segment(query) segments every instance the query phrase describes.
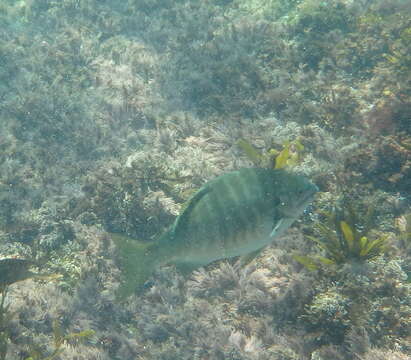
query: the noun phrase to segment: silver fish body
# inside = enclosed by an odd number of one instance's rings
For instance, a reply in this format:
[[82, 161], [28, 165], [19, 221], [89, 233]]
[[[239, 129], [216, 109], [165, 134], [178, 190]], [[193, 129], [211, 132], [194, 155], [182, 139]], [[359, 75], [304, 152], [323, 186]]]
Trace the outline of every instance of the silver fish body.
[[262, 248], [270, 243], [293, 223], [297, 219], [312, 200], [318, 188], [305, 177], [293, 174], [277, 169], [245, 168], [222, 175], [204, 185], [191, 199], [186, 208], [176, 220], [172, 228], [158, 242], [158, 259], [162, 263], [172, 263], [193, 267], [205, 265], [215, 260], [248, 254]]

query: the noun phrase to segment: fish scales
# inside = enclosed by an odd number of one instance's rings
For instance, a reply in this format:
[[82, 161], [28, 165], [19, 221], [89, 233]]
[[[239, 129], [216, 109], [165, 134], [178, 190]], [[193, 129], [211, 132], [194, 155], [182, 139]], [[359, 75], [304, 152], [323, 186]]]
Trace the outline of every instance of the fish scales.
[[[249, 227], [249, 220], [245, 212], [246, 204], [241, 206], [240, 202], [244, 203], [244, 199], [247, 199], [246, 188], [243, 187], [243, 178], [240, 177], [237, 182], [233, 182], [231, 177], [227, 177], [218, 184], [219, 186], [215, 185], [215, 189], [208, 194], [207, 198], [204, 198], [204, 202], [210, 210], [207, 220], [203, 219], [201, 205], [197, 209], [199, 214], [198, 218], [210, 232], [213, 228], [219, 230], [215, 237], [209, 239], [208, 247], [213, 247], [223, 254], [225, 249], [230, 245], [230, 241], [234, 245], [240, 245], [241, 240], [241, 236]], [[198, 242], [203, 242], [202, 236], [193, 236]]]
[[[242, 223], [241, 221], [238, 234], [241, 238], [241, 243], [237, 249], [229, 244], [227, 244], [227, 250], [230, 249], [230, 253], [226, 254], [232, 256], [236, 256], [236, 250], [242, 254], [250, 251], [250, 239], [255, 240], [262, 236], [267, 237], [271, 228], [275, 215], [275, 198], [272, 192], [272, 183], [269, 183], [265, 177], [263, 177], [258, 173], [250, 173], [247, 179], [241, 182], [245, 197], [245, 201], [243, 203], [239, 203], [239, 211], [241, 211], [245, 214], [246, 218], [245, 222], [246, 228], [241, 228]], [[252, 185], [247, 188], [247, 183]]]
[[[224, 182], [227, 189], [227, 193], [232, 195], [232, 205], [231, 209], [234, 214], [231, 215], [232, 217], [230, 236], [222, 237], [225, 242], [225, 249], [237, 247], [240, 247], [251, 234], [253, 229], [257, 224], [257, 223], [261, 209], [258, 208], [258, 202], [254, 200], [262, 197], [260, 186], [252, 186], [259, 181], [252, 172], [246, 176], [238, 176], [238, 180], [232, 184], [234, 182], [228, 179]], [[222, 218], [220, 222], [225, 222]], [[224, 201], [223, 197], [221, 201]]]
[[187, 216], [185, 228], [179, 230], [179, 235], [173, 240], [175, 249], [182, 248], [174, 251], [183, 254], [177, 257], [176, 262], [189, 262], [203, 264], [221, 258], [239, 255], [253, 250], [254, 245], [249, 243], [253, 236], [258, 237], [258, 243], [262, 242], [262, 237], [268, 238], [273, 226], [276, 222], [276, 207], [280, 200], [276, 195], [273, 175], [279, 171], [261, 169], [244, 169], [223, 175], [205, 185], [210, 189], [196, 204]]
[[242, 189], [243, 179], [239, 179], [237, 189], [233, 184], [229, 183], [227, 178], [222, 181], [221, 196], [216, 195], [214, 198], [215, 203], [217, 203], [220, 210], [220, 215], [217, 220], [217, 226], [225, 230], [219, 234], [219, 239], [221, 243], [222, 250], [226, 250], [224, 245], [228, 245], [231, 241], [234, 245], [238, 245], [241, 241], [240, 235], [241, 235], [239, 227], [240, 224], [243, 224], [243, 231], [247, 230], [248, 222], [244, 211], [237, 211], [237, 215], [234, 210], [238, 208], [238, 199], [242, 196], [238, 194], [244, 190]]

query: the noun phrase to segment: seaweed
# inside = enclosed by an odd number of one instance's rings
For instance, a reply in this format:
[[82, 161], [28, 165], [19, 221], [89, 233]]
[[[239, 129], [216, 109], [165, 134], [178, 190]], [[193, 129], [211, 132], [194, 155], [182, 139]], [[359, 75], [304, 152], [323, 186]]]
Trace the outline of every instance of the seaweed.
[[79, 332], [75, 332], [69, 333], [65, 335], [61, 327], [60, 323], [56, 320], [54, 320], [52, 325], [53, 329], [54, 349], [50, 355], [45, 355], [40, 348], [34, 346], [29, 350], [30, 356], [24, 360], [53, 360], [58, 358], [58, 356], [65, 350], [61, 347], [66, 343], [69, 343], [73, 345], [77, 344], [77, 343], [86, 341], [93, 337], [95, 333], [94, 330], [84, 330]]
[[249, 160], [251, 160], [256, 166], [266, 168], [273, 168], [278, 169], [288, 167], [292, 167], [300, 163], [303, 155], [304, 146], [299, 139], [291, 141], [287, 140], [282, 145], [282, 150], [277, 150], [272, 148], [263, 154], [250, 143], [243, 139], [240, 139], [237, 143], [240, 148], [244, 151]]
[[313, 241], [317, 247], [325, 253], [325, 256], [311, 256], [293, 255], [294, 259], [310, 270], [318, 269], [320, 264], [329, 265], [338, 265], [350, 262], [363, 262], [376, 257], [384, 253], [387, 247], [388, 239], [388, 234], [381, 234], [373, 235], [372, 220], [374, 209], [373, 205], [369, 206], [365, 215], [360, 217], [351, 204], [347, 203], [341, 207], [337, 204], [331, 212], [322, 212], [325, 219], [325, 223], [318, 222], [315, 227], [316, 236], [307, 235], [307, 238]]

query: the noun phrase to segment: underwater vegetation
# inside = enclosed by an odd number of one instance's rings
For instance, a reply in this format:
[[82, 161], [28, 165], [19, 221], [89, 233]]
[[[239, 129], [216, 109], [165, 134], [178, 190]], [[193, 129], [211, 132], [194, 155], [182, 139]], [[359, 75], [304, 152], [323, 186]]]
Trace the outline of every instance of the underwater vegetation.
[[288, 22], [297, 45], [297, 50], [303, 58], [302, 62], [312, 69], [317, 69], [321, 66], [321, 62], [328, 57], [333, 45], [332, 40], [339, 39], [339, 35], [350, 33], [354, 30], [355, 20], [354, 14], [355, 8], [348, 6], [345, 1], [318, 2], [310, 0], [300, 2], [296, 8], [291, 13]]
[[319, 342], [340, 344], [349, 341], [353, 331], [361, 331], [366, 328], [366, 334], [357, 339], [358, 343], [364, 342], [361, 349], [356, 350], [364, 353], [369, 344], [387, 345], [396, 341], [402, 344], [404, 351], [409, 351], [408, 339], [411, 330], [409, 318], [411, 309], [409, 299], [410, 285], [406, 283], [407, 275], [402, 267], [403, 262], [397, 259], [389, 260], [379, 257], [361, 266], [344, 265], [330, 278], [317, 282], [318, 287], [314, 292], [313, 297], [309, 300], [300, 316], [300, 318], [307, 328], [321, 333], [317, 338]]
[[[398, 219], [402, 224], [399, 236], [395, 236], [393, 232], [377, 230], [375, 219], [376, 204], [363, 205], [358, 199], [350, 199], [343, 195], [330, 211], [318, 211], [318, 217], [323, 220], [312, 227], [313, 235], [305, 235], [313, 244], [318, 254], [302, 255], [294, 253], [292, 257], [306, 269], [308, 269], [315, 284], [312, 293], [305, 306], [297, 315], [304, 326], [314, 332], [318, 331], [317, 340], [321, 343], [345, 344], [360, 356], [373, 344], [389, 343], [394, 339], [399, 339], [405, 351], [409, 351], [407, 340], [411, 331], [409, 316], [411, 310], [409, 295], [411, 288], [409, 282], [409, 255], [402, 251], [400, 256], [394, 244], [406, 237], [405, 216]], [[374, 321], [374, 329], [369, 328]]]
[[[3, 356], [7, 359], [105, 360], [122, 359], [168, 360], [174, 359], [297, 360], [409, 360], [410, 348], [410, 264], [409, 225], [411, 177], [410, 3], [405, 0], [324, 1], [308, 0], [157, 0], [149, 1], [3, 0], [0, 9], [0, 256], [9, 259], [9, 248], [42, 262], [41, 272], [63, 274], [55, 283], [32, 276], [29, 262], [4, 262], [2, 268], [4, 291], [1, 306], [0, 342]], [[185, 210], [185, 204], [202, 185], [224, 173], [251, 165], [259, 167], [302, 172], [322, 189], [314, 203], [275, 246], [269, 247], [247, 265], [233, 260], [215, 262], [184, 277], [171, 266], [155, 271], [146, 290], [118, 304], [115, 296], [124, 271], [115, 260], [119, 256], [109, 232], [124, 233], [148, 246]], [[341, 196], [343, 187], [350, 189], [353, 213], [344, 202], [339, 209], [329, 209]], [[77, 342], [84, 329], [93, 329], [94, 335]], [[366, 203], [375, 209], [369, 224]], [[302, 264], [292, 260], [298, 250]]]
[[293, 141], [285, 141], [282, 145], [282, 150], [270, 149], [265, 153], [260, 153], [254, 146], [243, 139], [240, 139], [237, 143], [239, 147], [243, 150], [246, 155], [253, 163], [255, 165], [262, 168], [269, 168], [280, 169], [286, 167], [291, 167], [297, 164], [301, 161], [304, 149], [304, 145], [297, 139]]
[[54, 349], [50, 355], [44, 355], [40, 349], [33, 348], [29, 350], [30, 356], [23, 360], [53, 360], [58, 359], [60, 354], [63, 352], [62, 346], [64, 343], [68, 343], [74, 346], [79, 343], [86, 341], [93, 337], [95, 332], [92, 330], [86, 330], [79, 332], [75, 332], [67, 334], [64, 334], [62, 329], [58, 321], [54, 319], [53, 324]]
[[[15, 314], [9, 310], [10, 304], [6, 305], [6, 298], [9, 291], [9, 286], [15, 283], [32, 278], [35, 278], [50, 281], [61, 277], [57, 274], [51, 275], [38, 274], [29, 270], [35, 265], [35, 262], [30, 260], [14, 258], [0, 259], [0, 275], [1, 273], [0, 285], [0, 359], [3, 360], [7, 359], [8, 346], [11, 336], [9, 327]], [[33, 355], [27, 358], [31, 360], [51, 360], [57, 358], [58, 354], [63, 351], [60, 347], [64, 341], [76, 340], [90, 337], [94, 332], [86, 331], [62, 336], [57, 320], [54, 325], [55, 349], [50, 356], [42, 356], [39, 350], [35, 350], [30, 351]]]
[[[407, 142], [408, 136], [393, 137], [392, 135], [387, 135], [376, 138], [372, 144], [367, 143], [352, 152], [352, 157], [345, 160], [344, 167], [348, 173], [356, 173], [360, 174], [358, 181], [367, 182], [372, 183], [376, 188], [387, 189], [391, 189], [394, 187], [408, 198], [410, 191], [410, 179], [411, 169], [410, 165], [411, 155], [411, 151], [408, 147]], [[390, 114], [389, 119], [392, 119]]]
[[371, 259], [384, 253], [387, 247], [389, 234], [371, 234], [374, 208], [371, 204], [364, 216], [360, 216], [354, 209], [352, 205], [346, 201], [340, 199], [339, 203], [329, 212], [325, 212], [323, 215], [324, 220], [317, 222], [314, 227], [315, 236], [306, 236], [312, 241], [324, 252], [324, 256], [314, 257], [295, 255], [294, 258], [303, 265], [312, 270], [317, 268], [316, 262], [328, 265], [340, 265], [349, 262], [362, 262]]

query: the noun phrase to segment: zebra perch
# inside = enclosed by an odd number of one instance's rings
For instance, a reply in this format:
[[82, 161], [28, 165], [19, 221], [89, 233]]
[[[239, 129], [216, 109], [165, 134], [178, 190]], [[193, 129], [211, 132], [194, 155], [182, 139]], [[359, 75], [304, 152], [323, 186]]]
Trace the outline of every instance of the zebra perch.
[[[174, 264], [179, 268], [192, 269], [206, 265], [216, 260], [249, 254], [257, 251], [269, 244], [293, 223], [297, 219], [312, 200], [318, 188], [305, 177], [287, 172], [281, 169], [246, 168], [224, 174], [206, 183], [189, 201], [185, 209], [176, 219], [172, 227], [153, 243], [145, 244], [117, 235], [113, 237], [120, 249], [120, 257], [126, 271], [127, 283], [120, 287], [120, 293], [127, 295], [143, 285], [155, 268], [167, 264]], [[129, 276], [133, 276], [133, 281], [130, 282]]]

